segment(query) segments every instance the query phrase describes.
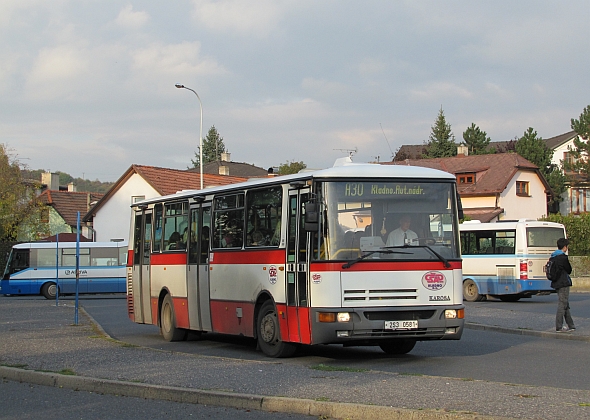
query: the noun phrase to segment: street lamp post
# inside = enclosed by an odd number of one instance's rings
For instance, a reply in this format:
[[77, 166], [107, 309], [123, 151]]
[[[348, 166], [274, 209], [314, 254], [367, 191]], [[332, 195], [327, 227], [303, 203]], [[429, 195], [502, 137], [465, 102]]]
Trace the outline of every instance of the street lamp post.
[[193, 92], [197, 97], [199, 101], [200, 109], [200, 126], [199, 149], [199, 156], [200, 178], [200, 189], [203, 189], [203, 143], [202, 136], [203, 118], [202, 103], [200, 98], [196, 91], [192, 89], [181, 84], [175, 84], [175, 87], [180, 89], [181, 88], [189, 90]]

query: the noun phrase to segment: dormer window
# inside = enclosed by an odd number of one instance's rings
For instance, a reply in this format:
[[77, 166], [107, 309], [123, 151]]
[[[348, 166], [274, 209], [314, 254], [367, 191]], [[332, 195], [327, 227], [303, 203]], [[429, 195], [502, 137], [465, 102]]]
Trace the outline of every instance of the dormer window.
[[475, 173], [465, 173], [467, 174], [463, 174], [457, 175], [457, 183], [461, 185], [462, 184], [475, 184]]

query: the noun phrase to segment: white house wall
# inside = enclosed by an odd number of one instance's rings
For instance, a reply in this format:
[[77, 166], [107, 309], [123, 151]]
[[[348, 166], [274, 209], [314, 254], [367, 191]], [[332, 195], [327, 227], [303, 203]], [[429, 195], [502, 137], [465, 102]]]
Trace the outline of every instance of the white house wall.
[[129, 238], [132, 197], [143, 196], [147, 199], [161, 196], [155, 189], [148, 184], [139, 174], [133, 174], [104, 204], [99, 210], [93, 220], [93, 227], [95, 231], [96, 241], [110, 241], [114, 239], [122, 239], [128, 242]]
[[495, 196], [488, 196], [466, 197], [461, 196], [461, 202], [464, 209], [477, 208], [494, 208], [496, 205], [496, 200]]
[[[524, 218], [537, 219], [547, 215], [547, 202], [544, 185], [535, 172], [518, 171], [516, 175], [514, 176], [500, 196], [500, 207], [504, 208], [505, 212], [501, 215], [501, 219], [505, 219], [516, 220]], [[529, 197], [523, 197], [516, 194], [516, 181], [524, 181], [529, 183]]]

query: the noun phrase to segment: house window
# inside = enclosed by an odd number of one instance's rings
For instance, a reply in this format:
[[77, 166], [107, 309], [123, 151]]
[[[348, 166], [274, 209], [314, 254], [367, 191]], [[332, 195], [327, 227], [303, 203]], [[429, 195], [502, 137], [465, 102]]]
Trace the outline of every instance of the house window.
[[457, 180], [458, 184], [474, 184], [475, 182], [475, 174], [473, 173], [468, 173], [470, 174], [465, 174], [457, 175]]
[[529, 196], [529, 182], [523, 181], [517, 181], [516, 184], [516, 194], [519, 196]]
[[571, 213], [579, 213], [590, 212], [590, 188], [570, 188], [571, 200]]

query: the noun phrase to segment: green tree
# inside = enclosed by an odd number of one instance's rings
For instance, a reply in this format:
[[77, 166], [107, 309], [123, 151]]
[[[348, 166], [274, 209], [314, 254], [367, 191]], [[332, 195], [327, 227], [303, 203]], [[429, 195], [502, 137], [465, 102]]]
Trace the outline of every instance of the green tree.
[[21, 237], [29, 239], [38, 239], [40, 235], [46, 233], [41, 222], [41, 218], [43, 207], [42, 203], [38, 201], [36, 192], [40, 187], [40, 183], [25, 182], [21, 175], [21, 169], [19, 161], [10, 155], [6, 145], [0, 143], [0, 241], [13, 241]]
[[442, 107], [441, 107], [434, 125], [431, 128], [431, 132], [429, 136], [429, 140], [426, 146], [426, 151], [424, 155], [425, 158], [431, 158], [450, 157], [455, 156], [457, 152], [456, 148], [454, 135], [452, 134], [451, 125], [447, 123]]
[[[214, 125], [209, 129], [207, 136], [203, 140], [203, 163], [204, 165], [210, 162], [219, 161], [222, 153], [225, 153], [226, 149], [223, 141], [223, 137], [220, 136], [217, 130]], [[193, 166], [198, 169], [200, 161], [200, 157], [199, 153], [195, 153], [195, 160], [190, 159]]]
[[566, 189], [566, 178], [561, 168], [551, 162], [553, 155], [553, 150], [547, 147], [546, 143], [541, 137], [537, 137], [537, 132], [530, 126], [524, 133], [522, 137], [518, 139], [515, 145], [515, 151], [520, 155], [534, 164], [538, 166], [540, 171], [549, 184], [554, 194], [551, 203], [563, 201], [561, 195]]
[[306, 168], [308, 166], [302, 161], [298, 162], [294, 161], [289, 162], [288, 160], [286, 163], [282, 164], [279, 165], [279, 175], [283, 175], [292, 174], [298, 173], [301, 170]]
[[583, 111], [578, 119], [571, 119], [571, 127], [578, 135], [578, 137], [574, 138], [574, 147], [569, 149], [573, 159], [569, 162], [564, 162], [564, 169], [576, 172], [577, 177], [572, 177], [571, 181], [575, 184], [581, 182], [588, 182], [590, 179], [590, 163], [589, 159], [590, 153], [590, 146], [589, 142], [590, 138], [590, 104]]
[[486, 131], [481, 131], [481, 129], [473, 123], [467, 128], [465, 132], [463, 132], [463, 137], [465, 144], [468, 148], [469, 152], [469, 155], [479, 155], [493, 153], [489, 150], [489, 146], [491, 139], [487, 135]]

